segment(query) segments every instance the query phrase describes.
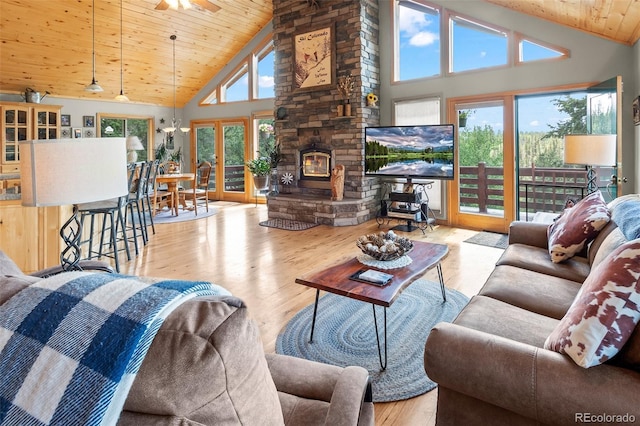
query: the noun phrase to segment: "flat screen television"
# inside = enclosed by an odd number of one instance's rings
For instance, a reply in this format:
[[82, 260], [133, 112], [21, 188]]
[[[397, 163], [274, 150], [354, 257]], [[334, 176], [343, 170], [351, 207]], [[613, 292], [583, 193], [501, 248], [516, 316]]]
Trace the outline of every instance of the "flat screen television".
[[426, 125], [371, 127], [365, 127], [365, 175], [374, 176], [415, 179], [452, 180], [454, 176], [454, 155], [455, 151], [454, 124], [441, 124], [437, 125]]

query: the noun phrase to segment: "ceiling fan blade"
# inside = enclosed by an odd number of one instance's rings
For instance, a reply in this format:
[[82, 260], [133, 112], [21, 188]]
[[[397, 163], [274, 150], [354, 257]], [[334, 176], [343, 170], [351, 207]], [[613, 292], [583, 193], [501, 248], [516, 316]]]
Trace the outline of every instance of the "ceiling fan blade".
[[218, 6], [214, 4], [207, 0], [190, 0], [193, 4], [212, 13], [214, 13], [221, 9], [220, 6]]
[[156, 5], [155, 10], [164, 10], [168, 9], [169, 5], [168, 4], [165, 0], [162, 0]]

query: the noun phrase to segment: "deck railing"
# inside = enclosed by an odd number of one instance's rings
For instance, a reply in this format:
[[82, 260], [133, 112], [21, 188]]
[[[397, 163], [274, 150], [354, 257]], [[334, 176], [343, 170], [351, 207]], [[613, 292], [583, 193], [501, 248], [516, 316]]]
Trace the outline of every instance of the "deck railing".
[[[519, 209], [521, 214], [533, 213], [538, 211], [551, 212], [561, 212], [568, 198], [578, 200], [584, 197], [586, 188], [586, 171], [581, 169], [557, 168], [545, 168], [532, 167], [519, 169], [518, 195]], [[504, 210], [504, 171], [502, 167], [491, 167], [482, 162], [476, 166], [460, 167], [460, 203], [461, 207], [471, 208], [481, 213], [486, 213], [492, 210]]]
[[[561, 212], [568, 199], [580, 200], [586, 193], [586, 171], [582, 169], [529, 167], [519, 169], [518, 198], [520, 214], [532, 217], [530, 213], [539, 212]], [[502, 167], [494, 167], [488, 166], [484, 163], [480, 163], [476, 166], [460, 167], [460, 207], [470, 208], [481, 213], [487, 213], [492, 210], [504, 210], [504, 171]], [[243, 192], [245, 187], [244, 170], [244, 165], [225, 166], [225, 190]], [[609, 168], [596, 168], [598, 175], [605, 175]]]
[[224, 167], [225, 173], [224, 179], [225, 191], [244, 192], [245, 188], [245, 177], [244, 179], [245, 165], [228, 165]]

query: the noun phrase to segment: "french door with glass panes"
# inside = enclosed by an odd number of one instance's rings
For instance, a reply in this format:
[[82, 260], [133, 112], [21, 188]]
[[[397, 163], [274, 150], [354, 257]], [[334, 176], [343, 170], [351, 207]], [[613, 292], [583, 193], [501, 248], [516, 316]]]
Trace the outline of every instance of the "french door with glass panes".
[[236, 120], [225, 120], [193, 121], [194, 132], [191, 149], [192, 167], [193, 171], [201, 161], [208, 161], [213, 165], [209, 189], [209, 199], [243, 202], [247, 202], [251, 187], [251, 182], [247, 182], [246, 177], [245, 165], [247, 153], [247, 120], [238, 119]]

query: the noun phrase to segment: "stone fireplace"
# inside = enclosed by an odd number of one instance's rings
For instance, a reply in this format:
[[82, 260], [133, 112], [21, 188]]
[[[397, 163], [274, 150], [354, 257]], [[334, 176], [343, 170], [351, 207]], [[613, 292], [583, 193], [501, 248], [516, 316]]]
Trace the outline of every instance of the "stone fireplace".
[[[377, 212], [380, 186], [376, 178], [364, 177], [364, 127], [379, 124], [378, 107], [367, 107], [365, 100], [367, 93], [379, 93], [378, 2], [374, 0], [322, 0], [317, 7], [300, 0], [282, 0], [274, 3], [273, 31], [276, 61], [275, 68], [275, 106], [278, 111], [275, 130], [284, 158], [278, 166], [278, 174], [291, 173], [294, 177], [294, 183], [282, 189], [281, 194], [267, 197], [269, 218], [291, 219], [337, 226], [359, 224], [375, 216]], [[294, 89], [293, 80], [295, 62], [293, 34], [331, 26], [334, 35], [335, 73], [329, 86], [310, 89]], [[351, 74], [355, 81], [351, 104], [351, 115], [346, 117], [337, 115], [337, 106], [344, 102], [337, 89], [337, 79]], [[344, 199], [332, 201], [331, 182], [331, 171], [337, 164], [345, 167]]]

